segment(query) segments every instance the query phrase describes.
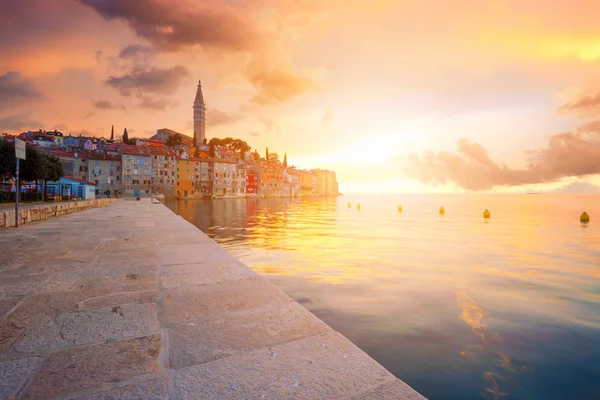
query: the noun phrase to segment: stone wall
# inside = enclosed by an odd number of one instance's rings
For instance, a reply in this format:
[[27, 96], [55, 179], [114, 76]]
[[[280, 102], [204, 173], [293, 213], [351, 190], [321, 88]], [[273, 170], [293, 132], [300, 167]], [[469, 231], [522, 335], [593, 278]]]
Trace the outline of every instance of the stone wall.
[[[54, 204], [44, 204], [34, 207], [30, 207], [27, 205], [23, 208], [19, 210], [19, 225], [41, 220], [48, 219], [52, 217], [67, 214], [92, 208], [103, 207], [118, 200], [112, 199], [102, 198], [104, 199], [87, 200], [67, 202]], [[9, 209], [0, 209], [0, 229], [10, 227], [14, 227], [15, 223], [15, 212], [13, 207]]]

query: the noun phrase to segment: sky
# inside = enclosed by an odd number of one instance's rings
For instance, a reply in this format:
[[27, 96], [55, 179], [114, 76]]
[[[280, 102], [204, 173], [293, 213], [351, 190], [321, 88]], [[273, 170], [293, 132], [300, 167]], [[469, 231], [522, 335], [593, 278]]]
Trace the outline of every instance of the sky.
[[343, 193], [466, 192], [600, 192], [600, 26], [597, 21], [599, 1], [532, 0], [504, 1], [449, 0], [444, 2], [401, 0], [24, 0], [0, 3], [0, 132], [18, 133], [29, 129], [58, 129], [65, 133], [109, 136], [112, 124], [119, 135], [126, 127], [130, 136], [148, 137], [165, 127], [193, 136], [192, 107], [198, 80], [202, 82], [207, 111], [207, 137], [240, 137], [264, 155], [266, 147], [300, 168], [334, 168]]

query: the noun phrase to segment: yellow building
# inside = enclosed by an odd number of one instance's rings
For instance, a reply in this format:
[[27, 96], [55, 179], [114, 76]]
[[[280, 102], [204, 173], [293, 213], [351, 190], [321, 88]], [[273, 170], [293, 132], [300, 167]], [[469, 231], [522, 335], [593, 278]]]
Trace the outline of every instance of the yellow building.
[[183, 159], [178, 157], [176, 161], [176, 170], [175, 174], [176, 180], [176, 194], [177, 198], [189, 198], [195, 196], [195, 161], [188, 159]]

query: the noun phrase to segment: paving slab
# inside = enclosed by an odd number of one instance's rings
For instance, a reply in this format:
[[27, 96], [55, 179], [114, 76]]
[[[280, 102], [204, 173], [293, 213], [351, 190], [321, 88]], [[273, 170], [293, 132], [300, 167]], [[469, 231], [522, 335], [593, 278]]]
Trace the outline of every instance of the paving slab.
[[[178, 325], [169, 330], [169, 338], [171, 366], [179, 368], [227, 357], [241, 352], [253, 350], [288, 342], [313, 335], [330, 331], [329, 327], [321, 321], [315, 318], [305, 309], [297, 303], [290, 302], [271, 306], [250, 309], [227, 314], [219, 318], [210, 317]], [[200, 344], [197, 338], [202, 338]]]
[[31, 375], [35, 367], [41, 360], [40, 358], [23, 358], [19, 359], [16, 359], [4, 361], [0, 361], [0, 399], [10, 399], [15, 398], [18, 393], [24, 386]]
[[158, 357], [161, 350], [161, 343], [159, 335], [145, 337], [81, 348], [65, 350], [52, 354], [44, 360], [36, 377], [24, 398], [31, 399], [50, 398], [54, 396], [72, 391], [97, 387], [105, 383], [119, 382], [135, 376], [156, 373], [159, 369]]
[[174, 288], [186, 286], [196, 286], [219, 282], [227, 280], [243, 279], [258, 276], [255, 272], [236, 260], [231, 261], [189, 264], [172, 265], [164, 267], [161, 273], [161, 282], [163, 288]]
[[152, 303], [144, 303], [142, 304], [132, 304], [60, 314], [55, 317], [44, 315], [37, 316], [33, 325], [21, 339], [17, 340], [13, 346], [14, 350], [20, 353], [26, 353], [43, 354], [67, 347], [71, 347], [113, 340], [146, 335], [157, 332], [159, 328], [156, 313], [156, 305]]
[[221, 318], [232, 312], [264, 306], [271, 304], [293, 304], [292, 300], [261, 277], [226, 281], [204, 285], [163, 290], [164, 308], [165, 312], [164, 317], [167, 326], [183, 322], [192, 322], [200, 318], [215, 314], [215, 318]]
[[274, 399], [283, 398], [298, 399], [339, 398], [349, 394], [359, 392], [393, 378], [391, 374], [341, 335], [332, 332], [322, 335], [314, 336], [286, 344], [263, 349], [176, 371], [176, 385], [181, 399], [258, 399], [263, 398]]
[[170, 398], [167, 389], [166, 378], [160, 377], [152, 377], [143, 381], [130, 384], [99, 392], [81, 394], [81, 395], [70, 398], [73, 400], [113, 400], [118, 399], [141, 400], [165, 400]]

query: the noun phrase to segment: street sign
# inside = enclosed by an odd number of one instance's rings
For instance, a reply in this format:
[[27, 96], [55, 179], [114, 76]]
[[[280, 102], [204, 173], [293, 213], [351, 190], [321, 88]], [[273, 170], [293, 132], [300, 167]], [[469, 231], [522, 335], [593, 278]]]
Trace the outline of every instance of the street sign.
[[15, 138], [14, 143], [15, 141], [15, 152], [16, 158], [24, 160], [26, 159], [26, 146], [25, 141], [18, 139]]

